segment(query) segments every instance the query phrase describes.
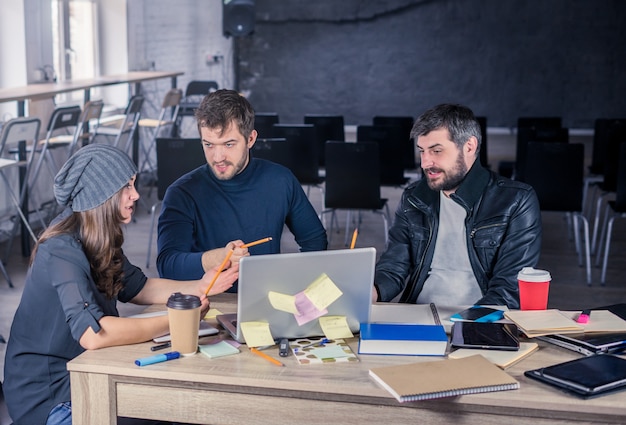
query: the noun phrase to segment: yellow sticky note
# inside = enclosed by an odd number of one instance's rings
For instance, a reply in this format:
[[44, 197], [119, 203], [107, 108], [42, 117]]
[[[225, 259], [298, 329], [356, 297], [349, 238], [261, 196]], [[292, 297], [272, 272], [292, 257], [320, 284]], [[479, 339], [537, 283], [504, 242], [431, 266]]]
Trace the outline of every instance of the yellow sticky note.
[[353, 337], [353, 333], [351, 331], [347, 322], [346, 316], [323, 316], [319, 318], [319, 322], [325, 336], [329, 339], [338, 339], [349, 338]]
[[206, 319], [210, 319], [214, 318], [219, 315], [220, 315], [224, 314], [219, 310], [211, 307], [204, 317]]
[[252, 322], [242, 322], [240, 323], [244, 338], [248, 347], [257, 347], [261, 346], [274, 345], [275, 343], [270, 330], [268, 322], [250, 321]]
[[322, 310], [326, 309], [331, 304], [342, 295], [342, 292], [326, 274], [322, 273], [319, 277], [310, 284], [304, 291], [305, 294], [316, 307], [317, 309]]
[[272, 291], [268, 291], [268, 298], [273, 308], [278, 310], [287, 312], [293, 314], [298, 313], [295, 302], [295, 296], [280, 293]]

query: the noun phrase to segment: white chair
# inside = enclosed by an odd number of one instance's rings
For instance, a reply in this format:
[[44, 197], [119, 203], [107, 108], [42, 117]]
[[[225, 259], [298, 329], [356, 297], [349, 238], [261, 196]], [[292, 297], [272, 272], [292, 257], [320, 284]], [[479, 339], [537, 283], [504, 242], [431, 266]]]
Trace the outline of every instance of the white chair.
[[[62, 164], [69, 158], [71, 148], [75, 143], [82, 129], [79, 125], [79, 119], [82, 112], [79, 106], [55, 108], [50, 119], [45, 137], [37, 143], [34, 151], [29, 160], [28, 167], [28, 197], [37, 214], [39, 220], [44, 228], [47, 226], [44, 219], [43, 206], [48, 205], [56, 209], [56, 203], [53, 198], [42, 200], [38, 199], [41, 191], [36, 190], [44, 162], [49, 174], [49, 181], [53, 181]], [[67, 152], [60, 158], [52, 152], [64, 147]]]
[[76, 150], [84, 145], [91, 143], [93, 136], [94, 136], [93, 131], [100, 123], [101, 115], [103, 110], [104, 104], [102, 100], [96, 100], [92, 101], [88, 101], [83, 105], [82, 112], [79, 118], [78, 127], [69, 149], [69, 155], [71, 156]]
[[[23, 223], [23, 227], [30, 235], [35, 242], [36, 238], [27, 218], [22, 210], [26, 195], [27, 186], [26, 182], [28, 177], [27, 172], [28, 160], [7, 156], [9, 148], [16, 146], [21, 142], [33, 144], [38, 138], [41, 123], [38, 118], [16, 118], [5, 123], [2, 129], [2, 133], [0, 139], [0, 176], [11, 201], [13, 207], [19, 218], [13, 222], [8, 241], [5, 262], [10, 251], [13, 240], [15, 236], [19, 220]], [[7, 173], [11, 169], [15, 169], [20, 167], [26, 170], [25, 176], [21, 176], [21, 185], [17, 195], [13, 188], [15, 179], [13, 183]], [[5, 277], [10, 287], [14, 287], [2, 262], [0, 260], [0, 271]], [[33, 156], [35, 150], [31, 150], [30, 156]]]
[[[166, 94], [163, 100], [159, 114], [157, 118], [141, 118], [138, 123], [140, 129], [142, 129], [150, 135], [147, 143], [140, 143], [144, 156], [143, 160], [139, 169], [142, 172], [153, 172], [155, 167], [151, 159], [152, 152], [154, 151], [157, 137], [170, 137], [175, 125], [182, 97], [182, 90], [178, 89], [170, 89]], [[169, 129], [169, 134], [161, 134], [167, 129]]]
[[84, 144], [88, 144], [91, 140], [92, 136], [92, 128], [96, 128], [99, 123], [104, 104], [102, 100], [86, 101], [78, 118], [74, 131], [70, 133], [57, 135], [50, 139], [51, 147], [57, 147], [62, 145], [68, 147], [68, 158], [80, 147]]
[[114, 137], [112, 145], [121, 149], [130, 154], [133, 139], [135, 135], [138, 125], [144, 100], [144, 97], [140, 95], [134, 95], [131, 98], [123, 114], [119, 114], [101, 118], [98, 126], [93, 130], [92, 140], [96, 141], [97, 136]]

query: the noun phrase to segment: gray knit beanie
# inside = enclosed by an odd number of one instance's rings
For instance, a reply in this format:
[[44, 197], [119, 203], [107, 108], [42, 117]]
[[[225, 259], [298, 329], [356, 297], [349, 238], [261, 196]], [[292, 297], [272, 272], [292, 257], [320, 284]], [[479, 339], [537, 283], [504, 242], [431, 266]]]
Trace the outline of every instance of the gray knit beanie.
[[56, 175], [54, 183], [54, 194], [58, 203], [64, 206], [70, 206], [74, 212], [86, 211], [97, 207], [105, 202], [126, 185], [137, 172], [137, 167], [129, 157], [122, 151], [110, 145], [96, 143], [81, 148], [73, 155], [67, 161]]

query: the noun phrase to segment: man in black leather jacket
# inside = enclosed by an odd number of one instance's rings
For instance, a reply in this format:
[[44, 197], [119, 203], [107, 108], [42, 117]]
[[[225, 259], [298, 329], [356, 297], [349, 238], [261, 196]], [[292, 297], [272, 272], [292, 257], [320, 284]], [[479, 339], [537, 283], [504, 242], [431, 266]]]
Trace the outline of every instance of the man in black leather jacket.
[[398, 301], [408, 303], [424, 303], [433, 302], [451, 305], [479, 304], [488, 305], [505, 305], [511, 308], [519, 308], [517, 273], [525, 266], [535, 267], [539, 259], [542, 229], [539, 204], [533, 188], [526, 184], [501, 177], [482, 167], [478, 158], [481, 140], [480, 127], [471, 110], [463, 106], [446, 104], [434, 107], [418, 118], [411, 132], [419, 151], [424, 178], [406, 188], [397, 209], [394, 222], [389, 231], [389, 244], [376, 266], [374, 298], [379, 301], [392, 301], [400, 294]]

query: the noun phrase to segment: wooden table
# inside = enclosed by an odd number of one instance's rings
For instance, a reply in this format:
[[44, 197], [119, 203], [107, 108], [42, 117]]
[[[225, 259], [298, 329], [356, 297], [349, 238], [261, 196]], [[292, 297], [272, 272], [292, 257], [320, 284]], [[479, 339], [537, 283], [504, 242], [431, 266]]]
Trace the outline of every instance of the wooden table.
[[140, 84], [146, 81], [165, 78], [170, 78], [172, 87], [175, 88], [177, 84], [177, 77], [184, 74], [184, 72], [178, 71], [136, 71], [123, 74], [102, 76], [94, 78], [50, 83], [37, 83], [19, 87], [5, 88], [0, 89], [0, 102], [18, 101], [18, 116], [24, 116], [25, 112], [25, 101], [52, 98], [58, 94], [82, 90], [84, 91], [84, 102], [90, 101], [90, 92], [92, 88], [120, 84], [135, 84], [135, 92], [141, 92]]
[[[116, 423], [116, 415], [203, 424], [259, 424], [330, 423], [351, 424], [374, 423], [401, 424], [417, 422], [432, 424], [529, 424], [538, 425], [571, 424], [626, 423], [626, 391], [588, 400], [583, 400], [524, 377], [523, 371], [580, 357], [576, 353], [542, 343], [539, 350], [508, 370], [521, 384], [521, 389], [401, 404], [369, 377], [368, 370], [372, 367], [421, 361], [438, 361], [434, 358], [402, 356], [359, 356], [361, 362], [315, 365], [299, 365], [293, 356], [280, 359], [275, 348], [265, 351], [285, 363], [286, 367], [279, 367], [250, 353], [244, 346], [241, 354], [211, 360], [201, 354], [144, 367], [134, 365], [134, 359], [151, 355], [150, 343], [86, 351], [68, 364], [71, 378], [73, 424], [111, 425]], [[223, 312], [236, 311], [233, 294], [223, 294], [213, 298], [213, 305]], [[358, 339], [354, 338], [350, 345], [356, 353]]]

